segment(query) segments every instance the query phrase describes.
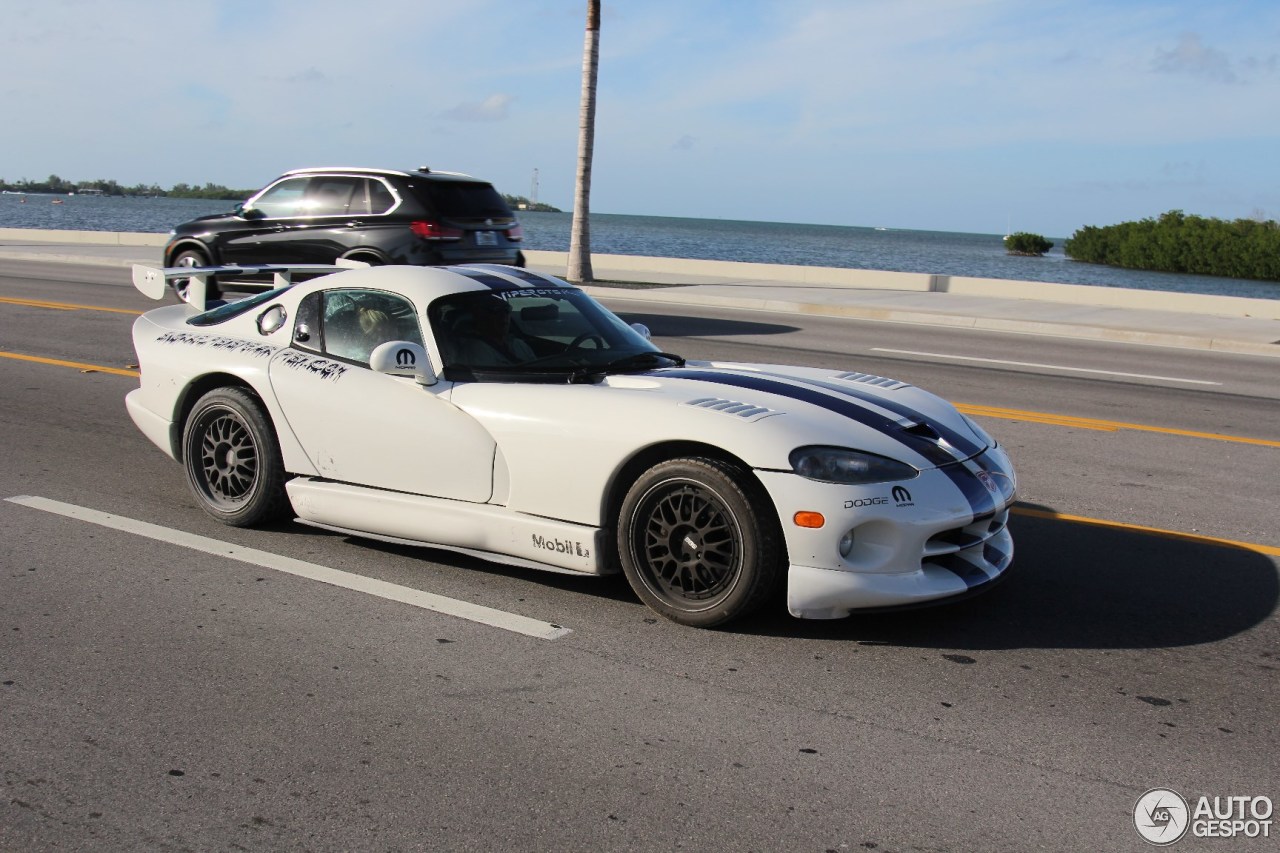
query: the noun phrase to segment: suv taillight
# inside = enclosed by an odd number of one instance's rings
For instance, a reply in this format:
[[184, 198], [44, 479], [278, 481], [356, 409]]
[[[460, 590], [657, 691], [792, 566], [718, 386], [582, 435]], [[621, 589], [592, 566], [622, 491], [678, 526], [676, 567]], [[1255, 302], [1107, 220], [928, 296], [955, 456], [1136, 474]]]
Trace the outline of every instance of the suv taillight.
[[514, 242], [523, 241], [523, 231], [522, 226], [516, 224], [507, 229], [506, 234], [508, 241]]
[[410, 229], [413, 234], [423, 239], [430, 240], [460, 240], [463, 235], [462, 229], [448, 227], [435, 220], [420, 220], [410, 222]]

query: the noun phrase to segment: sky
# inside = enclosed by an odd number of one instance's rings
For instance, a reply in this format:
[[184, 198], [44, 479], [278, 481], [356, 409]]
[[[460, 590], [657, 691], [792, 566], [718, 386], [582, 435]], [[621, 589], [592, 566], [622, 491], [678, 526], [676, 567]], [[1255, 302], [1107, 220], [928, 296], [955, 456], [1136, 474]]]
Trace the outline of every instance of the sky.
[[[1212, 217], [1280, 219], [1280, 3], [1275, 0], [647, 0], [603, 0], [591, 212], [993, 233], [1021, 231], [1066, 238], [1082, 227], [1142, 219], [1174, 209]], [[352, 165], [461, 171], [491, 180], [501, 191], [571, 209], [576, 174], [586, 0], [205, 0], [0, 0], [0, 116], [0, 180], [113, 179], [124, 185], [190, 183], [256, 189], [291, 167]]]

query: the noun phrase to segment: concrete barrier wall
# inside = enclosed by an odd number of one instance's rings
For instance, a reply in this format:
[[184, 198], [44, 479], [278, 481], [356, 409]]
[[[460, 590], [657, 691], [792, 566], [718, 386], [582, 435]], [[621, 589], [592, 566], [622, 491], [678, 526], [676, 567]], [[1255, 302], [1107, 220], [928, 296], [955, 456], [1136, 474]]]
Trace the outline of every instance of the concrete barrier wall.
[[935, 291], [1006, 299], [1017, 298], [1068, 304], [1166, 311], [1212, 315], [1280, 319], [1280, 300], [1161, 291], [1154, 291], [1093, 286], [962, 277], [938, 276]]
[[[1004, 299], [1030, 299], [1057, 303], [1280, 320], [1280, 300], [1131, 289], [1096, 286], [851, 269], [592, 254], [592, 268], [598, 280], [673, 282], [692, 284], [747, 285], [764, 282], [774, 285], [813, 288], [846, 287], [855, 289], [936, 292]], [[567, 252], [526, 251], [528, 265], [562, 276], [567, 266]]]
[[112, 232], [69, 230], [0, 228], [0, 240], [7, 240], [84, 245], [138, 246], [162, 246], [168, 241], [168, 235], [163, 234], [132, 232]]
[[[759, 285], [805, 288], [843, 288], [921, 292], [939, 292], [1004, 299], [1030, 299], [1060, 303], [1280, 320], [1280, 300], [979, 278], [869, 270], [601, 254], [592, 254], [592, 265], [596, 279], [636, 282], [724, 285]], [[0, 240], [88, 245], [155, 247], [165, 245], [167, 234], [0, 228]], [[525, 252], [529, 266], [562, 276], [567, 268], [567, 252], [529, 250]]]

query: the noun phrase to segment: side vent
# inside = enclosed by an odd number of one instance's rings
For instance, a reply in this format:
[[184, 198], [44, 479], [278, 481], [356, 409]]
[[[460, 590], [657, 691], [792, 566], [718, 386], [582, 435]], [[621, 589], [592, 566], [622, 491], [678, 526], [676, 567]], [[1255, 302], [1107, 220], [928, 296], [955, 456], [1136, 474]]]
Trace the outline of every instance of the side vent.
[[773, 415], [781, 414], [781, 412], [757, 405], [721, 398], [707, 397], [686, 401], [683, 405], [699, 408], [731, 415], [749, 420], [753, 420]]
[[890, 391], [910, 387], [908, 383], [871, 374], [856, 372], [837, 374], [834, 378], [838, 380], [870, 385]]

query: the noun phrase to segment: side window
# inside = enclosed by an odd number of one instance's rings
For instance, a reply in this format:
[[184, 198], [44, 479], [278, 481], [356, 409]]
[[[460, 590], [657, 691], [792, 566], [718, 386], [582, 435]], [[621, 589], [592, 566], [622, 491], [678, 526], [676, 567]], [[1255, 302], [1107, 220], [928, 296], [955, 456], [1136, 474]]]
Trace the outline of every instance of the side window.
[[304, 214], [314, 216], [347, 215], [354, 191], [358, 183], [362, 183], [361, 179], [348, 177], [318, 176], [313, 178], [307, 187]]
[[382, 181], [375, 179], [369, 179], [368, 183], [369, 187], [370, 213], [379, 214], [388, 212], [396, 203], [396, 198]]
[[350, 201], [348, 210], [351, 215], [362, 215], [370, 213], [370, 180], [366, 178], [356, 178], [355, 183], [355, 188]]
[[354, 191], [351, 198], [348, 212], [353, 215], [383, 214], [389, 211], [394, 205], [396, 200], [394, 196], [383, 182], [375, 178], [356, 178]]
[[293, 343], [295, 347], [317, 352], [323, 351], [324, 347], [322, 316], [322, 293], [313, 293], [304, 298], [299, 306], [294, 326]]
[[417, 315], [412, 304], [403, 297], [379, 291], [344, 289], [326, 291], [317, 296], [323, 296], [322, 326], [323, 330], [323, 351], [330, 356], [367, 365], [372, 350], [382, 343], [395, 340], [412, 342], [421, 345], [423, 341]]
[[302, 177], [284, 180], [267, 189], [253, 204], [253, 208], [261, 211], [269, 218], [281, 218], [297, 216], [303, 214], [304, 194], [309, 178]]

